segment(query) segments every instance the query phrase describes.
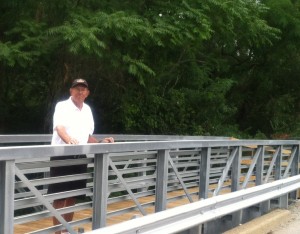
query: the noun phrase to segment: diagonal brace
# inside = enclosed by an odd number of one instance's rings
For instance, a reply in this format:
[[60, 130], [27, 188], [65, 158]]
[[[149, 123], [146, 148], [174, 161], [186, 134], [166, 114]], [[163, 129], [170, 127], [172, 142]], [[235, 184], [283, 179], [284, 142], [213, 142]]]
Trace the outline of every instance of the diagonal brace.
[[288, 176], [288, 174], [289, 172], [294, 159], [297, 151], [297, 147], [295, 145], [292, 150], [291, 156], [290, 156], [287, 167], [286, 168], [284, 173], [283, 178], [287, 178]]
[[223, 184], [224, 184], [225, 179], [228, 174], [230, 168], [232, 164], [234, 159], [238, 152], [238, 147], [235, 147], [233, 151], [231, 153], [229, 157], [226, 165], [224, 169], [221, 177], [218, 182], [218, 185], [213, 194], [213, 196], [217, 196], [219, 193], [221, 189]]
[[109, 164], [113, 170], [116, 174], [118, 178], [123, 185], [126, 189], [132, 199], [135, 203], [139, 209], [140, 211], [144, 216], [147, 215], [146, 211], [144, 209], [136, 198], [131, 190], [122, 176], [122, 174], [120, 173], [111, 159], [110, 157], [109, 159]]
[[76, 234], [76, 233], [69, 224], [69, 223], [65, 221], [65, 220], [56, 210], [44, 197], [31, 183], [20, 170], [16, 167], [15, 166], [15, 171], [17, 176], [23, 181], [28, 188], [39, 200], [57, 219], [71, 234]]
[[171, 157], [169, 156], [171, 155], [168, 155], [168, 159], [170, 164], [174, 171], [181, 185], [184, 190], [184, 191], [190, 202], [191, 204], [193, 201], [193, 200], [189, 193], [188, 192], [187, 188], [184, 183], [184, 182], [177, 169]]
[[262, 152], [262, 147], [258, 147], [252, 161], [249, 169], [246, 176], [244, 181], [242, 185], [242, 189], [245, 189], [249, 181], [251, 175], [253, 171], [259, 157]]
[[275, 151], [270, 164], [265, 178], [264, 182], [267, 183], [271, 174], [276, 161], [280, 151], [280, 147], [277, 147], [276, 151]]

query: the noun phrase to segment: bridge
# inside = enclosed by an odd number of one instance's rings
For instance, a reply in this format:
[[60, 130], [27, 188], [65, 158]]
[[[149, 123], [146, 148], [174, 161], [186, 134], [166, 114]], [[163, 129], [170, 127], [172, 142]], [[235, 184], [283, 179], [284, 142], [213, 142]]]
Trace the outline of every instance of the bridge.
[[[33, 233], [52, 233], [56, 231], [66, 229], [71, 233], [77, 233], [78, 227], [89, 233], [221, 233], [269, 212], [276, 208], [287, 208], [290, 201], [297, 199], [297, 190], [300, 186], [299, 167], [299, 140], [240, 140], [223, 137], [133, 135], [113, 135], [117, 143], [112, 144], [97, 144], [54, 146], [49, 145], [51, 135], [0, 135], [0, 211], [0, 233], [6, 234]], [[88, 164], [88, 173], [61, 177], [49, 177], [49, 167], [84, 164]], [[47, 195], [47, 185], [54, 183], [87, 179], [87, 188]], [[52, 205], [53, 200], [77, 195], [87, 196], [74, 206], [56, 210]], [[86, 154], [88, 158], [67, 160], [49, 161], [49, 157], [71, 155]], [[75, 219], [69, 223], [64, 220], [62, 215], [74, 211]], [[54, 215], [62, 224], [53, 226], [51, 221]], [[105, 135], [95, 135], [101, 139]]]

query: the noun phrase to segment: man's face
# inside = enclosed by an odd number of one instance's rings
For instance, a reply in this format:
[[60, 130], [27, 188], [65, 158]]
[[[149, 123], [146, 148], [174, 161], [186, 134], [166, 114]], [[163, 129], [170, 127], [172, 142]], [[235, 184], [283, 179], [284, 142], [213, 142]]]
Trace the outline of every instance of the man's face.
[[89, 93], [89, 89], [86, 86], [82, 85], [77, 85], [77, 86], [70, 88], [70, 94], [72, 97], [73, 101], [78, 102], [84, 102], [84, 100], [88, 97]]

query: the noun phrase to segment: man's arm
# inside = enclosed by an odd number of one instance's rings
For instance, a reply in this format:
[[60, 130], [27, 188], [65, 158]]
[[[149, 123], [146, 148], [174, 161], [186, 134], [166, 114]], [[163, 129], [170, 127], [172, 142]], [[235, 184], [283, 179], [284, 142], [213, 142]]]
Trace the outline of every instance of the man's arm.
[[90, 135], [89, 136], [88, 143], [114, 143], [114, 138], [112, 137], [108, 137], [101, 140], [96, 139], [94, 136]]
[[65, 127], [61, 125], [57, 125], [59, 126], [56, 126], [56, 129], [59, 136], [66, 144], [77, 144], [79, 143], [77, 139], [73, 138], [67, 134]]

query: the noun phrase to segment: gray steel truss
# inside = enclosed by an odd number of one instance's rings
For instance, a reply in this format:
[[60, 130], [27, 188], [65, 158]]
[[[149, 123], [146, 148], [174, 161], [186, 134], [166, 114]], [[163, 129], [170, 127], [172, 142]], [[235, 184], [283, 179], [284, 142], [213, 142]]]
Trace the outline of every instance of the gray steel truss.
[[[120, 215], [129, 214], [136, 216], [136, 211], [146, 218], [154, 212], [169, 211], [168, 206], [178, 201], [185, 200], [196, 205], [200, 200], [203, 207], [201, 218], [202, 229], [198, 222], [192, 227], [195, 233], [201, 230], [205, 233], [220, 233], [267, 212], [274, 206], [287, 209], [289, 198], [296, 199], [296, 191], [298, 182], [294, 184], [290, 180], [299, 174], [299, 141], [293, 140], [231, 140], [226, 138], [175, 136], [116, 135], [116, 144], [98, 144], [55, 146], [45, 145], [50, 139], [50, 135], [12, 135], [6, 136], [0, 135], [3, 145], [0, 149], [0, 187], [0, 233], [12, 234], [16, 225], [22, 224], [55, 216], [60, 221], [60, 225], [44, 227], [29, 233], [52, 233], [56, 231], [66, 229], [71, 233], [76, 233], [75, 227], [85, 224], [90, 224], [93, 230], [103, 229], [107, 224], [107, 219]], [[270, 190], [262, 190], [251, 195], [259, 197], [266, 195], [267, 198], [252, 204], [245, 202], [236, 209], [237, 206], [230, 206], [234, 192], [241, 192], [252, 187], [257, 189], [277, 181], [293, 185], [294, 190], [284, 189], [279, 193], [275, 191], [272, 196]], [[54, 183], [81, 180], [87, 180], [87, 188], [52, 194], [47, 194], [47, 185]], [[88, 173], [59, 177], [49, 177], [49, 168], [62, 166], [88, 164]], [[88, 200], [70, 207], [55, 210], [52, 205], [53, 200], [85, 194]], [[92, 209], [92, 216], [70, 222], [64, 221], [63, 214], [71, 212], [80, 212], [86, 209]], [[84, 154], [89, 157], [83, 159], [77, 159], [49, 161], [49, 157]], [[127, 206], [112, 210], [107, 207], [126, 201], [131, 203]], [[158, 224], [164, 226], [165, 219], [148, 225], [155, 231]], [[230, 199], [221, 203], [216, 202], [226, 192]], [[182, 216], [170, 217], [176, 227]], [[219, 212], [219, 204], [230, 210], [230, 213]], [[204, 209], [214, 210], [219, 213], [216, 217]], [[227, 225], [219, 225], [220, 219], [224, 220], [228, 216]], [[39, 145], [18, 146], [18, 144], [35, 143]], [[194, 220], [198, 216], [195, 212], [194, 217], [189, 217], [185, 220]], [[246, 201], [249, 195], [243, 192], [242, 198]], [[188, 209], [182, 208], [181, 212], [186, 215]], [[216, 200], [209, 207], [211, 197]], [[29, 208], [34, 208], [29, 213], [25, 210]], [[217, 230], [218, 225], [225, 228]], [[231, 211], [228, 207], [234, 207]]]

